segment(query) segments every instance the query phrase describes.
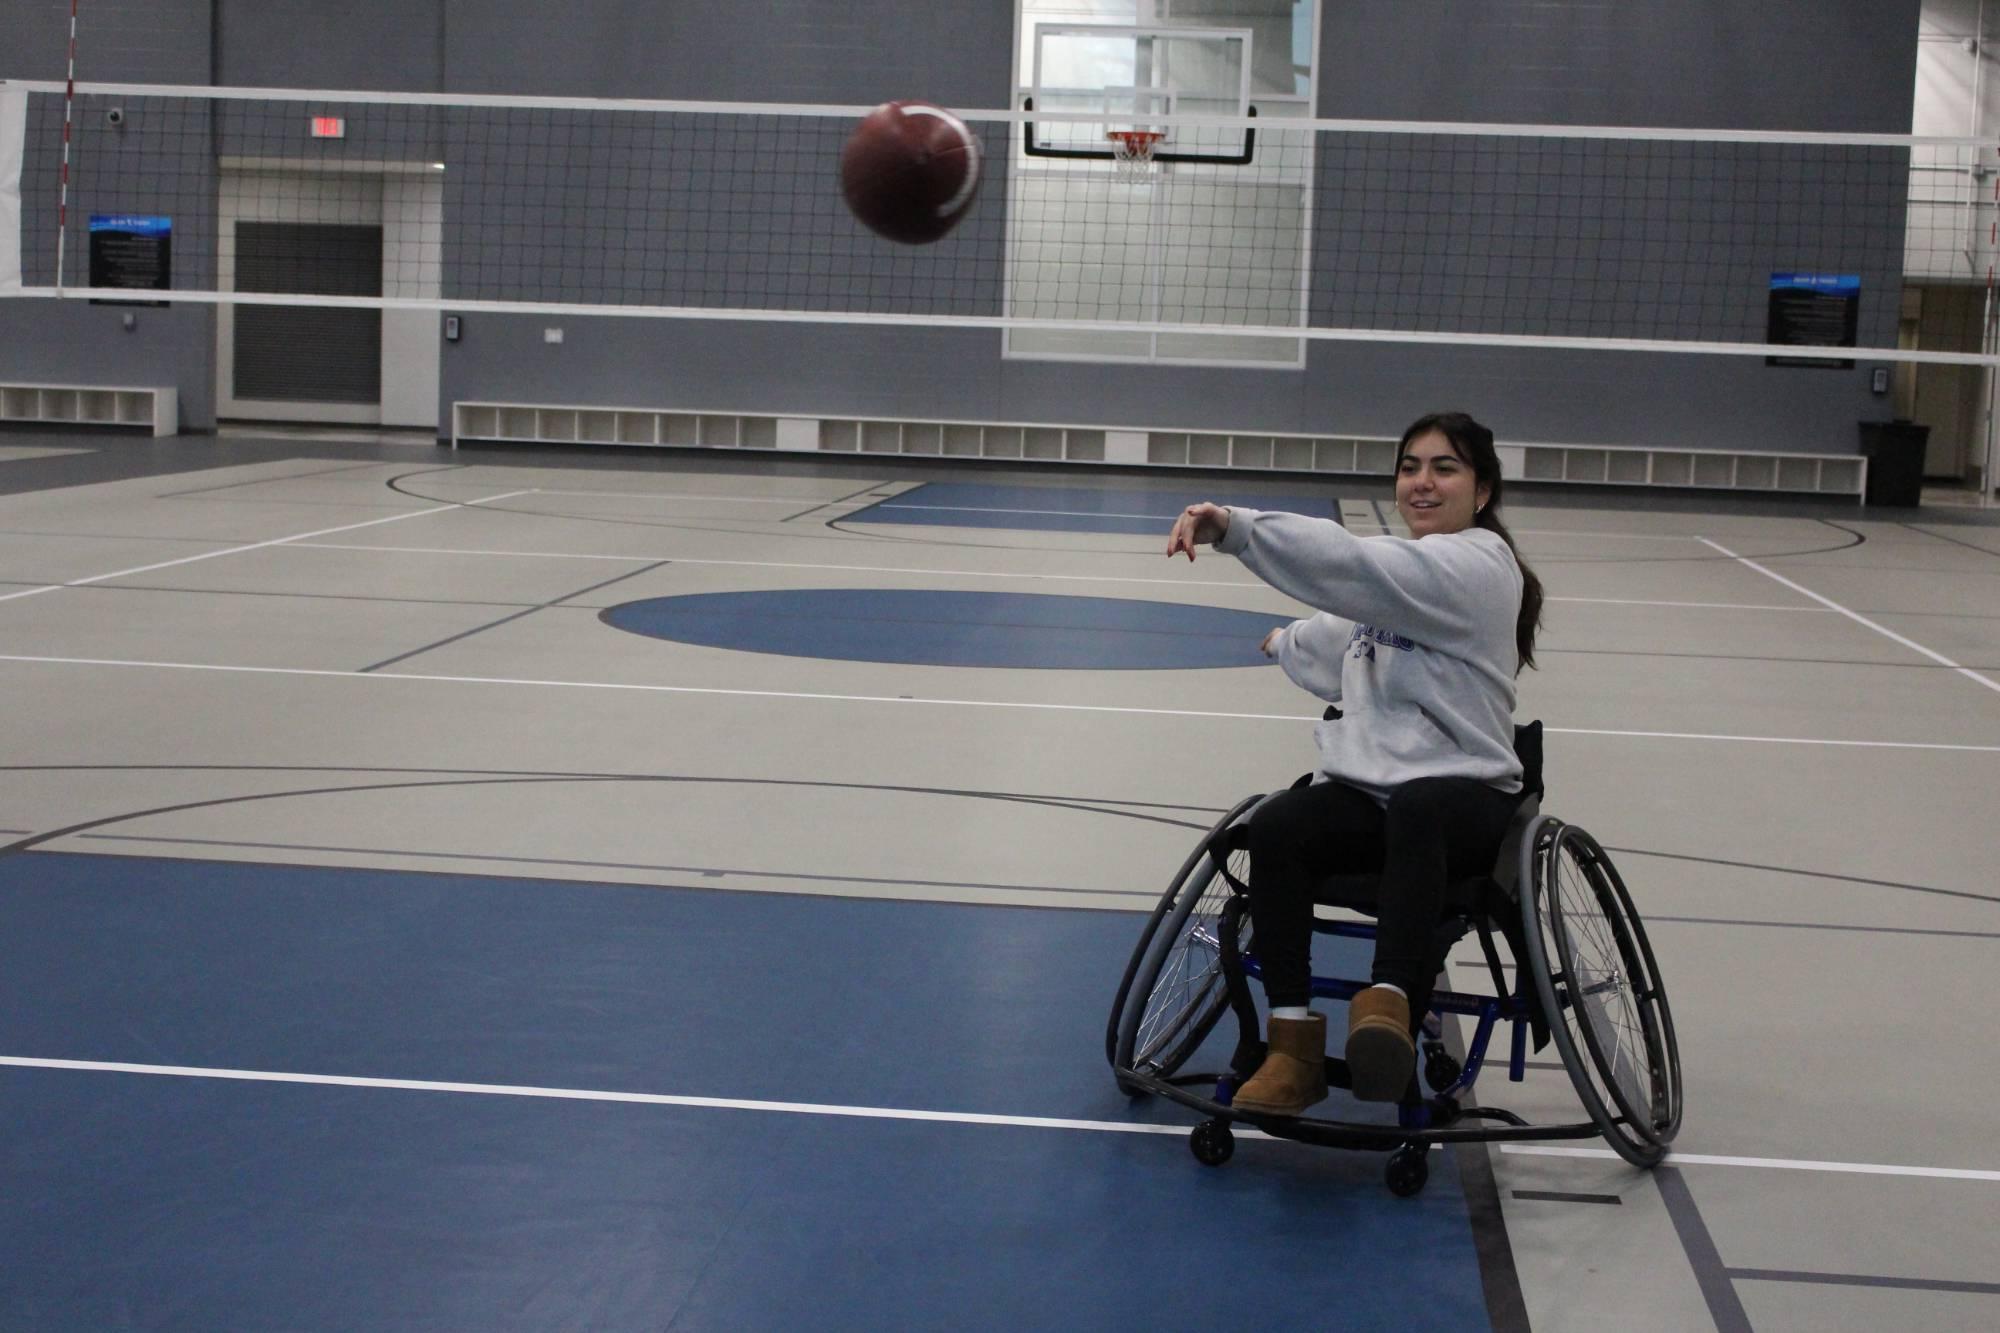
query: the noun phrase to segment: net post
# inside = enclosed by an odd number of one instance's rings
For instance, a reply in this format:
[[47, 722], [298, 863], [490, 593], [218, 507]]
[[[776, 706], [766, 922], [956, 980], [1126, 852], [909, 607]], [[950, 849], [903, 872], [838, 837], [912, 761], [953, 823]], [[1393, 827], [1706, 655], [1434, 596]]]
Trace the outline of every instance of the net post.
[[70, 172], [79, 0], [71, 0], [67, 58], [67, 72], [64, 113], [63, 148], [61, 160], [55, 278], [55, 292], [60, 298], [63, 288], [67, 226], [67, 200]]

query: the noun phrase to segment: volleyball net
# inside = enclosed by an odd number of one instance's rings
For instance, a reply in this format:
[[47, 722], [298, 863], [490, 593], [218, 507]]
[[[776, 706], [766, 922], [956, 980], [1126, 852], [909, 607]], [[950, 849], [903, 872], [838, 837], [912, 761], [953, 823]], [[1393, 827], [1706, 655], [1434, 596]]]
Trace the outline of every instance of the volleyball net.
[[[2000, 198], [1992, 140], [1502, 125], [1401, 124], [1303, 119], [1297, 106], [1246, 116], [1103, 115], [1059, 106], [957, 111], [983, 144], [980, 191], [964, 221], [941, 242], [912, 248], [874, 237], [845, 210], [838, 179], [841, 147], [866, 108], [152, 86], [0, 83], [0, 291], [24, 296], [274, 305], [556, 312], [627, 317], [847, 321], [998, 329], [1021, 355], [1288, 364], [1313, 340], [1439, 342], [1779, 356], [1826, 345], [1846, 359], [1997, 364], [1994, 283]], [[1917, 352], [1898, 348], [1899, 293], [1913, 281], [1973, 286], [1986, 294], [1976, 350]], [[1118, 133], [1157, 135], [1158, 162], [1136, 164]]]

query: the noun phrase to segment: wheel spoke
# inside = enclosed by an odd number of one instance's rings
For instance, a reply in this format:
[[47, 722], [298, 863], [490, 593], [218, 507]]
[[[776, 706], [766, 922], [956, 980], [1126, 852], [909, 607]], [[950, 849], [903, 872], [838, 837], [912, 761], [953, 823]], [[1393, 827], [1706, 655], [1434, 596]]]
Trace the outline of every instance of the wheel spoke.
[[1679, 1066], [1670, 1013], [1640, 921], [1614, 865], [1583, 829], [1551, 820], [1539, 825], [1522, 902], [1528, 959], [1564, 1065], [1593, 1122], [1620, 1156], [1641, 1167], [1655, 1163], [1680, 1124]]
[[[1222, 971], [1221, 912], [1234, 894], [1212, 863], [1198, 877], [1191, 876], [1179, 891], [1195, 896], [1177, 920], [1176, 934], [1155, 966], [1146, 1000], [1138, 1016], [1130, 1047], [1131, 1068], [1167, 1073], [1178, 1067], [1206, 1034], [1226, 1001]], [[1229, 872], [1242, 881], [1247, 875], [1247, 853], [1238, 850], [1229, 857]], [[1247, 943], [1248, 931], [1240, 931], [1239, 944]]]
[[1655, 986], [1641, 991], [1635, 983], [1647, 979], [1627, 929], [1622, 905], [1602, 864], [1565, 838], [1555, 851], [1546, 923], [1568, 981], [1565, 1016], [1587, 1053], [1585, 1077], [1590, 1085], [1602, 1092], [1602, 1105], [1620, 1113], [1611, 1123], [1631, 1125], [1646, 1123], [1640, 1113], [1654, 1114], [1661, 1103], [1659, 1066], [1640, 1005], [1648, 1003]]

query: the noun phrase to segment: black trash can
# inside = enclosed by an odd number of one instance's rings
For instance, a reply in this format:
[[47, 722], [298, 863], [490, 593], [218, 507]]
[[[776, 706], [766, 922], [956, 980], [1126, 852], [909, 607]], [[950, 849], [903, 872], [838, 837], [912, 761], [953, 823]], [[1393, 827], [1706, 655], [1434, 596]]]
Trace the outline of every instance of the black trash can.
[[1915, 507], [1920, 504], [1929, 426], [1899, 419], [1887, 422], [1860, 422], [1861, 453], [1868, 461], [1864, 504], [1899, 507]]

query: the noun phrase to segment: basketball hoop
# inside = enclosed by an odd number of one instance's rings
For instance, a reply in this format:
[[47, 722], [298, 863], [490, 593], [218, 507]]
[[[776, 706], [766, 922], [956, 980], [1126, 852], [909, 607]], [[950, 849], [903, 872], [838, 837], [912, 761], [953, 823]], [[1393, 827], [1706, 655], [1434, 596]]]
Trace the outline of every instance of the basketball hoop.
[[1106, 133], [1113, 146], [1113, 159], [1118, 181], [1125, 184], [1146, 185], [1151, 183], [1155, 149], [1165, 136], [1164, 132], [1144, 130], [1111, 130]]

